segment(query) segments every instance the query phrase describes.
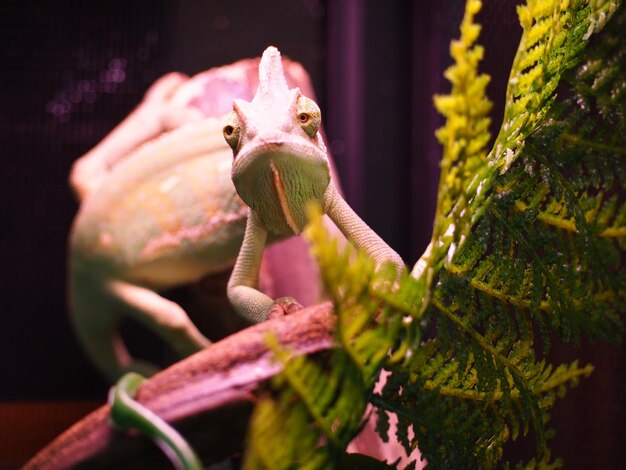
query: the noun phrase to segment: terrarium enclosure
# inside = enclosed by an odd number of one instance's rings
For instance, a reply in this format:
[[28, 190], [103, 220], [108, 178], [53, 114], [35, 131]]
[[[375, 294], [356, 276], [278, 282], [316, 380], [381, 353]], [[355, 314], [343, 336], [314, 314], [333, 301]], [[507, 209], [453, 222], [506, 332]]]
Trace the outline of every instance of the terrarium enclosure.
[[[466, 1], [281, 0], [264, 2], [241, 0], [229, 2], [201, 0], [77, 2], [67, 1], [33, 2], [5, 1], [0, 16], [0, 283], [0, 469], [18, 467], [63, 430], [106, 401], [110, 384], [99, 375], [78, 345], [67, 316], [67, 239], [78, 206], [67, 184], [72, 163], [102, 140], [140, 101], [145, 91], [157, 78], [172, 70], [190, 75], [248, 57], [258, 57], [268, 45], [276, 45], [284, 56], [301, 63], [311, 76], [327, 139], [347, 202], [402, 257], [409, 268], [414, 265], [430, 241], [435, 212], [442, 147], [434, 133], [445, 121], [433, 106], [433, 95], [449, 92], [450, 86], [442, 72], [452, 64], [448, 43], [458, 36]], [[552, 453], [564, 459], [566, 468], [617, 468], [626, 456], [622, 434], [626, 419], [626, 372], [624, 346], [584, 340], [579, 348], [554, 339], [548, 358], [554, 362], [592, 363], [596, 370], [554, 407], [551, 424], [557, 431], [551, 442]], [[508, 76], [522, 31], [515, 8], [522, 1], [486, 0], [475, 21], [483, 26], [479, 41], [486, 49], [480, 70], [492, 76], [486, 93], [494, 103], [490, 127], [492, 142], [500, 128]], [[138, 325], [128, 324], [123, 334], [164, 364], [174, 361], [174, 355]], [[177, 288], [166, 295], [192, 306], [200, 290], [212, 287], [205, 285]], [[507, 446], [507, 458], [514, 462], [533, 454], [533, 440]], [[215, 340], [246, 325], [235, 319], [206, 334]], [[192, 318], [203, 328], [203, 312], [191, 310]]]

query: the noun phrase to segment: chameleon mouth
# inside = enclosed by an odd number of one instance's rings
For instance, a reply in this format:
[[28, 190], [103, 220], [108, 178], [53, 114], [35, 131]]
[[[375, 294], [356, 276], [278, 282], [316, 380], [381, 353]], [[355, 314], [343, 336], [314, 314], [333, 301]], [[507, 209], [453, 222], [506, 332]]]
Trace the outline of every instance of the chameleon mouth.
[[315, 145], [303, 139], [302, 140], [286, 142], [279, 140], [270, 140], [262, 141], [253, 145], [249, 144], [246, 148], [237, 155], [233, 163], [233, 172], [244, 171], [246, 167], [255, 161], [270, 158], [279, 154], [291, 155], [294, 158], [305, 160], [326, 160], [326, 153]]
[[300, 233], [307, 222], [306, 207], [310, 201], [323, 202], [323, 198], [330, 181], [330, 171], [325, 153], [315, 146], [291, 142], [287, 143], [266, 142], [248, 149], [233, 161], [232, 178], [238, 194], [245, 203], [259, 214], [266, 227], [271, 232], [283, 234], [290, 233]]

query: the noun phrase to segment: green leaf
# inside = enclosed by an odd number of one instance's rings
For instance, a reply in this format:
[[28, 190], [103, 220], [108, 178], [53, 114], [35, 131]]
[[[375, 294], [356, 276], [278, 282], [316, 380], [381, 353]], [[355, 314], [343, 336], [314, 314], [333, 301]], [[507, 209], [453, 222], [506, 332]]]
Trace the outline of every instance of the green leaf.
[[[537, 455], [519, 468], [558, 468], [562, 461], [551, 459], [549, 419], [553, 403], [594, 369], [577, 363], [551, 365], [538, 352], [536, 330], [546, 351], [553, 336], [577, 342], [581, 336], [619, 341], [623, 332], [622, 312], [626, 312], [626, 162], [626, 12], [619, 1], [587, 0], [531, 0], [517, 8], [523, 33], [509, 79], [503, 123], [491, 151], [487, 151], [490, 103], [485, 94], [489, 78], [477, 70], [484, 52], [478, 41], [481, 27], [474, 21], [482, 2], [467, 0], [459, 41], [452, 41], [450, 51], [455, 63], [444, 73], [451, 83], [451, 94], [435, 97], [435, 106], [446, 118], [445, 126], [436, 133], [443, 146], [439, 191], [431, 244], [409, 275], [396, 282], [386, 269], [377, 269], [367, 256], [350, 248], [342, 251], [324, 230], [318, 210], [307, 233], [337, 315], [336, 348], [330, 355], [294, 358], [274, 344], [277, 360], [284, 364], [284, 372], [271, 383], [258, 405], [251, 423], [245, 468], [336, 468], [361, 456], [345, 457], [346, 445], [361, 430], [367, 403], [377, 406], [377, 431], [383, 440], [395, 437], [410, 455], [417, 447], [432, 468], [493, 468], [502, 463], [505, 442], [535, 435]], [[374, 386], [382, 369], [388, 372], [384, 386], [374, 394]], [[390, 437], [389, 412], [398, 416], [396, 435]]]

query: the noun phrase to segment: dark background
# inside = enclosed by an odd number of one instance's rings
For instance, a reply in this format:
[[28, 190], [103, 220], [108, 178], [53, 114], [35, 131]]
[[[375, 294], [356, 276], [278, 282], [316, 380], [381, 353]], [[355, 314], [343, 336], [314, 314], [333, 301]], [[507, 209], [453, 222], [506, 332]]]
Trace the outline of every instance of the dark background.
[[[432, 106], [432, 95], [448, 90], [441, 73], [450, 62], [447, 49], [451, 38], [457, 37], [464, 1], [285, 0], [268, 2], [187, 0], [80, 2], [63, 1], [29, 2], [3, 1], [0, 18], [0, 403], [60, 400], [104, 399], [108, 385], [92, 370], [75, 341], [67, 320], [65, 267], [67, 234], [77, 207], [66, 183], [72, 162], [96, 144], [138, 103], [149, 84], [166, 72], [176, 70], [191, 74], [261, 53], [271, 43], [285, 55], [303, 63], [313, 78], [329, 141], [349, 203], [412, 266], [428, 242], [434, 212], [440, 148], [432, 133], [442, 122]], [[552, 353], [555, 360], [566, 361], [578, 356], [597, 365], [597, 372], [556, 407], [554, 422], [559, 431], [553, 445], [556, 454], [566, 457], [566, 468], [617, 468], [626, 455], [624, 449], [626, 378], [623, 350], [598, 344], [578, 350], [557, 345]], [[493, 133], [498, 129], [507, 76], [521, 30], [518, 24], [512, 0], [488, 0], [478, 20], [485, 26], [480, 42], [488, 47], [483, 69], [493, 77], [487, 92], [495, 103]]]

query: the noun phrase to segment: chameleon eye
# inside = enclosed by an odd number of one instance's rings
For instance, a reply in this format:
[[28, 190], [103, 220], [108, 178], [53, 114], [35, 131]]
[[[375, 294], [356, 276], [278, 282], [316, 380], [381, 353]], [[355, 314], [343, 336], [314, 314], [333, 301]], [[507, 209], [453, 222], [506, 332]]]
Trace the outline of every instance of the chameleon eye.
[[240, 124], [238, 115], [234, 111], [229, 114], [226, 120], [223, 130], [223, 134], [226, 141], [231, 148], [235, 151], [239, 143], [240, 137]]
[[299, 124], [304, 131], [309, 137], [314, 138], [319, 130], [321, 122], [321, 112], [317, 104], [312, 100], [303, 96], [300, 96], [297, 101], [296, 106], [297, 112], [296, 117]]

